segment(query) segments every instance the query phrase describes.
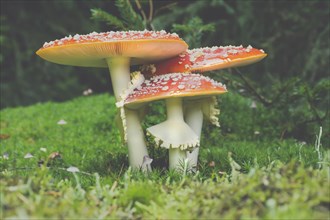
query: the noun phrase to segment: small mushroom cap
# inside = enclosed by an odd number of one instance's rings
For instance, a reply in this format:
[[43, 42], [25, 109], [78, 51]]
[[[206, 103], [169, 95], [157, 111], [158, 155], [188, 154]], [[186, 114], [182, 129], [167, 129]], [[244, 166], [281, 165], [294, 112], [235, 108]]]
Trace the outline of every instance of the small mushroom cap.
[[92, 67], [108, 67], [106, 60], [106, 58], [119, 56], [131, 58], [131, 64], [142, 64], [148, 62], [153, 62], [172, 57], [181, 53], [188, 48], [187, 44], [175, 33], [171, 34], [164, 31], [146, 31], [108, 32], [98, 33], [94, 32], [86, 35], [77, 35], [67, 37], [46, 43], [36, 52], [39, 56], [48, 61], [60, 64], [77, 66]]
[[137, 85], [135, 89], [131, 90], [127, 93], [126, 98], [124, 96], [122, 104], [128, 107], [147, 102], [174, 97], [188, 97], [207, 96], [221, 94], [227, 92], [225, 85], [215, 81], [208, 77], [199, 74], [181, 73], [171, 73], [169, 74], [161, 75], [152, 77], [150, 80], [146, 80], [142, 83]]
[[240, 66], [248, 65], [259, 61], [268, 55], [263, 51], [249, 46], [245, 48], [242, 46], [221, 46], [219, 47], [208, 47], [188, 50], [181, 54], [177, 56], [164, 61], [158, 62], [151, 68], [145, 64], [141, 69], [143, 74], [147, 76], [160, 75], [173, 72], [202, 72]]

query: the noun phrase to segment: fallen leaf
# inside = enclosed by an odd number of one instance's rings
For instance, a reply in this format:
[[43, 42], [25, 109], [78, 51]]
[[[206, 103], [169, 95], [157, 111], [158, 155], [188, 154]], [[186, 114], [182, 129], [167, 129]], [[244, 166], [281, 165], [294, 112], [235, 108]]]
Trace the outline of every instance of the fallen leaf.
[[46, 195], [50, 195], [56, 197], [60, 197], [61, 195], [61, 193], [54, 191], [49, 191], [45, 192]]
[[57, 159], [61, 159], [62, 157], [62, 155], [58, 152], [52, 152], [48, 157], [49, 162], [51, 160]]
[[4, 140], [10, 138], [10, 135], [8, 134], [0, 134], [0, 140]]
[[27, 153], [24, 157], [26, 159], [33, 158], [33, 155], [31, 153]]
[[208, 165], [210, 166], [208, 167], [215, 167], [215, 162], [214, 161], [210, 161]]
[[69, 172], [76, 173], [74, 172], [79, 172], [80, 170], [76, 167], [70, 166], [72, 167], [67, 168], [66, 170]]
[[47, 166], [52, 166], [57, 164], [57, 162], [58, 162], [62, 159], [62, 155], [58, 152], [53, 152], [48, 156], [47, 161], [48, 161]]

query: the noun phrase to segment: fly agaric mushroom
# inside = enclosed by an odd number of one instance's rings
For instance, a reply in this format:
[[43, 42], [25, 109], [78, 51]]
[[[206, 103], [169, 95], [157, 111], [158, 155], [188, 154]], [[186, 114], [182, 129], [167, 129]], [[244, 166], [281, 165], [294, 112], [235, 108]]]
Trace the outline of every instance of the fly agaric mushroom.
[[159, 75], [175, 72], [202, 72], [222, 69], [226, 68], [242, 66], [251, 64], [257, 62], [261, 60], [268, 55], [262, 50], [257, 49], [250, 46], [245, 48], [242, 46], [221, 46], [219, 47], [216, 46], [212, 47], [208, 47], [188, 50], [181, 54], [175, 57], [162, 61], [158, 62], [154, 64], [147, 64], [142, 66], [141, 69], [142, 74], [149, 77]]
[[127, 109], [138, 108], [145, 103], [165, 98], [167, 111], [167, 120], [157, 125], [151, 127], [147, 129], [148, 134], [152, 135], [157, 143], [162, 147], [169, 149], [169, 165], [170, 169], [174, 169], [178, 168], [180, 161], [186, 159], [186, 154], [185, 150], [194, 148], [199, 145], [199, 138], [195, 133], [184, 121], [183, 114], [182, 99], [188, 97], [197, 99], [201, 97], [205, 97], [220, 94], [227, 92], [226, 87], [222, 84], [215, 81], [207, 77], [198, 74], [180, 73], [172, 73], [153, 77], [149, 80], [146, 80], [142, 83], [138, 83], [133, 86], [127, 91], [126, 96], [117, 106], [123, 108], [124, 105]]
[[[157, 61], [175, 56], [186, 50], [188, 46], [177, 34], [171, 34], [164, 31], [146, 31], [110, 32], [98, 33], [94, 32], [86, 35], [80, 35], [78, 34], [46, 43], [36, 53], [41, 57], [48, 61], [60, 64], [87, 67], [109, 67], [114, 93], [117, 101], [120, 101], [120, 94], [127, 89], [130, 79], [130, 65], [148, 63]], [[139, 168], [143, 165], [143, 157], [148, 154], [146, 147], [143, 133], [139, 122], [137, 113], [133, 111], [127, 111], [127, 128], [129, 136], [127, 140], [130, 167]]]
[[[247, 65], [260, 61], [268, 55], [263, 50], [254, 48], [251, 45], [245, 48], [242, 46], [230, 46], [208, 47], [188, 50], [177, 56], [154, 64], [144, 65], [140, 68], [143, 74], [150, 77], [153, 76], [165, 74], [173, 72], [203, 72]], [[214, 125], [219, 126], [219, 123], [216, 116], [220, 112], [216, 107], [216, 98], [211, 99], [200, 99], [198, 102], [194, 99], [190, 104], [189, 101], [185, 101], [185, 121], [195, 132], [200, 139], [203, 121], [203, 115], [206, 115]], [[187, 152], [190, 165], [194, 168], [197, 164], [199, 151], [199, 147], [196, 147], [191, 153]]]

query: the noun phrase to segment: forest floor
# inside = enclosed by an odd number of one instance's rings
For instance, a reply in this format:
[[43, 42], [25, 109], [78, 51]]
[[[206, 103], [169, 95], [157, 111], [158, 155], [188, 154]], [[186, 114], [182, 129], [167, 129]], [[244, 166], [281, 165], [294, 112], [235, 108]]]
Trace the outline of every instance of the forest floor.
[[[329, 162], [329, 150], [321, 147], [321, 143], [310, 144], [291, 139], [268, 139], [241, 140], [237, 138], [225, 138], [219, 141], [221, 136], [216, 128], [207, 128], [210, 134], [204, 134], [201, 141], [200, 160], [198, 171], [186, 170], [183, 166], [183, 172], [170, 171], [166, 168], [168, 163], [167, 151], [154, 147], [148, 139], [148, 145], [153, 162], [153, 170], [150, 174], [128, 168], [127, 150], [122, 144], [120, 135], [115, 122], [117, 112], [114, 99], [108, 95], [94, 95], [86, 97], [82, 97], [63, 103], [46, 103], [25, 107], [9, 108], [1, 111], [0, 198], [1, 211], [0, 215], [1, 219], [57, 218], [64, 219], [82, 218], [95, 219], [238, 219], [246, 218], [265, 219], [330, 219]], [[144, 125], [161, 119], [154, 115]]]

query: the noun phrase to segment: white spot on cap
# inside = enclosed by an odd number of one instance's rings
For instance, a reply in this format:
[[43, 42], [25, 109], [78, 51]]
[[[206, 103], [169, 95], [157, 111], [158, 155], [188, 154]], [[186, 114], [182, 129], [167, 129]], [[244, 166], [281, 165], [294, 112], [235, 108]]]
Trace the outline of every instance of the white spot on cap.
[[178, 84], [178, 89], [182, 90], [183, 89], [185, 88], [185, 85], [180, 84], [179, 86]]
[[73, 39], [77, 41], [80, 39], [80, 35], [79, 34], [75, 34], [77, 35], [74, 35]]
[[157, 37], [157, 34], [156, 33], [152, 33], [151, 36], [155, 38]]
[[142, 39], [151, 39], [160, 38], [158, 39], [178, 38], [179, 40], [179, 36], [175, 33], [167, 33], [167, 32], [163, 30], [159, 32], [145, 30], [143, 31], [124, 31], [112, 32], [114, 31], [107, 32], [103, 32], [99, 33], [93, 32], [89, 34], [83, 35], [75, 34], [73, 37], [70, 35], [59, 40], [56, 40], [56, 45], [54, 41], [47, 42], [43, 44], [43, 48], [45, 48], [57, 45], [61, 45], [73, 39], [75, 42], [86, 41], [93, 41], [91, 42], [99, 41], [104, 42], [117, 41], [123, 39], [127, 40]]
[[169, 87], [167, 86], [165, 86], [161, 88], [163, 89], [161, 90], [165, 91], [169, 89]]

